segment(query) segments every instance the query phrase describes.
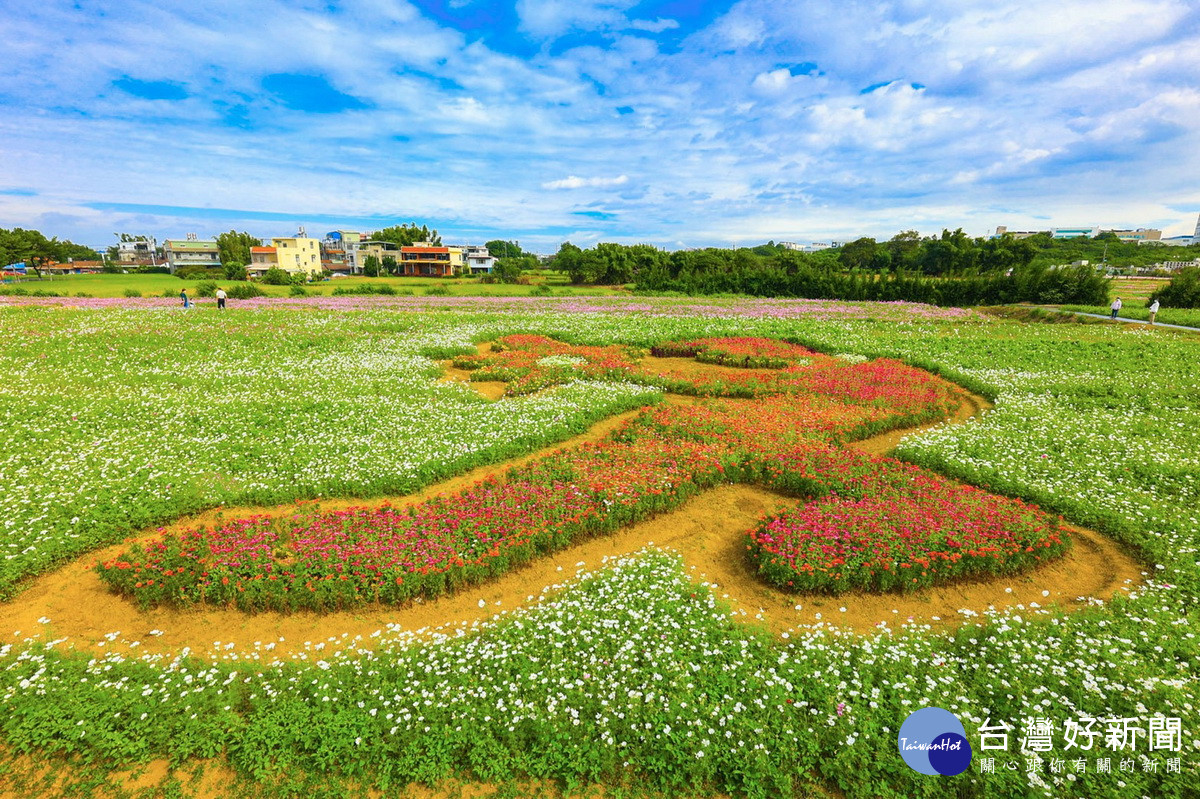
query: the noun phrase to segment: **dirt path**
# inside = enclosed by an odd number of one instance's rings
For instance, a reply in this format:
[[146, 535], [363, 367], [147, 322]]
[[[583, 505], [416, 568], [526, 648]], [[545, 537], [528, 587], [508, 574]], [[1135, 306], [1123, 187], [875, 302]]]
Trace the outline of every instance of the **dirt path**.
[[[371, 634], [390, 626], [416, 633], [470, 624], [534, 601], [581, 571], [598, 569], [608, 559], [651, 545], [678, 550], [696, 579], [715, 585], [741, 618], [781, 634], [800, 624], [833, 623], [864, 633], [882, 624], [894, 627], [908, 621], [944, 626], [965, 620], [959, 609], [982, 613], [990, 608], [1072, 606], [1080, 596], [1109, 597], [1141, 580], [1142, 568], [1109, 539], [1090, 531], [1072, 527], [1076, 545], [1067, 557], [1026, 574], [936, 588], [909, 595], [848, 594], [838, 597], [787, 594], [771, 588], [756, 577], [746, 560], [742, 534], [764, 516], [797, 502], [755, 486], [731, 485], [708, 491], [677, 510], [626, 528], [614, 535], [584, 542], [482, 585], [433, 600], [398, 606], [371, 606], [341, 613], [246, 614], [232, 608], [144, 609], [108, 590], [93, 570], [94, 563], [120, 555], [130, 542], [159, 536], [151, 530], [37, 578], [11, 602], [0, 605], [0, 630], [70, 638], [73, 645], [102, 651], [123, 650], [137, 642], [137, 651], [176, 652], [186, 646], [198, 654], [275, 659], [323, 644], [322, 649], [372, 646]], [[478, 468], [409, 496], [375, 500], [334, 500], [319, 502], [320, 509], [409, 504], [459, 490], [516, 465], [605, 436], [639, 412], [631, 411], [599, 422], [582, 435], [504, 464]], [[179, 520], [167, 529], [179, 530], [251, 514], [290, 515], [299, 507], [293, 504], [267, 508], [226, 508]], [[923, 428], [910, 428], [880, 435], [849, 445], [870, 454], [886, 454], [903, 437]], [[964, 400], [951, 421], [961, 423], [990, 407], [986, 400], [954, 387]], [[690, 359], [657, 359], [691, 370], [698, 368]], [[670, 395], [667, 401], [683, 404], [698, 400]], [[303, 503], [307, 512], [319, 503]], [[115, 642], [104, 637], [119, 631]]]

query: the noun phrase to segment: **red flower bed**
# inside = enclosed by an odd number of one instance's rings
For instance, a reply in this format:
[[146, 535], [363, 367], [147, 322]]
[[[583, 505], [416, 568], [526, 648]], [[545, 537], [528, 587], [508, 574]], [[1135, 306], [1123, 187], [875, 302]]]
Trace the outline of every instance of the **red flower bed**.
[[1018, 500], [999, 497], [896, 462], [882, 462], [880, 468], [859, 486], [863, 493], [855, 496], [829, 495], [766, 521], [749, 534], [749, 551], [763, 578], [776, 586], [795, 591], [840, 592], [850, 590], [909, 591], [963, 577], [1014, 573], [1061, 555], [1070, 547], [1059, 520]]

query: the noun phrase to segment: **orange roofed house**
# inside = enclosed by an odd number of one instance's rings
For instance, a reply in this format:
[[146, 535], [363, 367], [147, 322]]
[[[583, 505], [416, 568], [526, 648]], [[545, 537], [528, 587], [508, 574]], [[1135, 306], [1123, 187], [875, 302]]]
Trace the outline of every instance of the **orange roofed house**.
[[454, 246], [434, 246], [427, 243], [420, 243], [400, 248], [399, 265], [404, 276], [433, 276], [446, 277], [461, 273], [465, 265], [463, 248]]

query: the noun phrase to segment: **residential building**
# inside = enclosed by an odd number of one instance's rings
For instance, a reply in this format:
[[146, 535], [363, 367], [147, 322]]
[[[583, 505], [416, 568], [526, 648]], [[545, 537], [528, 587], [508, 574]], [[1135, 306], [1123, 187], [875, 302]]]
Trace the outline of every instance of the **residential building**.
[[157, 242], [154, 237], [141, 237], [140, 240], [118, 242], [118, 263], [129, 265], [156, 265], [158, 261], [156, 256]]
[[486, 246], [468, 246], [464, 248], [467, 269], [470, 274], [490, 274], [494, 267], [497, 261], [496, 257], [492, 256]]
[[260, 276], [274, 265], [291, 274], [302, 274], [309, 279], [320, 278], [322, 271], [320, 244], [317, 239], [305, 237], [301, 229], [300, 235], [292, 237], [272, 237], [270, 247], [251, 247], [251, 263], [246, 270], [252, 276]]
[[336, 275], [362, 274], [362, 267], [359, 251], [361, 245], [367, 238], [366, 234], [355, 231], [344, 231], [340, 230], [327, 233], [321, 244], [323, 268]]
[[44, 264], [38, 267], [38, 271], [44, 274], [51, 275], [84, 274], [95, 274], [103, 272], [104, 261], [73, 259], [67, 262]]
[[1165, 238], [1155, 241], [1148, 242], [1144, 241], [1138, 244], [1148, 244], [1168, 246], [1190, 246], [1194, 243], [1200, 243], [1200, 238], [1184, 235]]
[[425, 241], [412, 246], [400, 248], [400, 265], [404, 276], [430, 276], [449, 277], [462, 272], [465, 267], [464, 251], [462, 247], [454, 246], [434, 246]]
[[355, 261], [360, 272], [364, 271], [367, 258], [374, 256], [382, 268], [384, 259], [389, 256], [400, 262], [400, 246], [390, 241], [367, 240], [360, 242], [355, 252]]
[[275, 247], [271, 246], [253, 246], [250, 248], [251, 262], [247, 267], [247, 272], [250, 276], [259, 277], [271, 268], [278, 266], [277, 255], [277, 251]]
[[189, 233], [185, 240], [165, 240], [163, 246], [164, 255], [170, 272], [175, 273], [180, 267], [191, 266], [213, 267], [220, 266], [219, 250], [215, 240], [199, 240], [195, 233]]

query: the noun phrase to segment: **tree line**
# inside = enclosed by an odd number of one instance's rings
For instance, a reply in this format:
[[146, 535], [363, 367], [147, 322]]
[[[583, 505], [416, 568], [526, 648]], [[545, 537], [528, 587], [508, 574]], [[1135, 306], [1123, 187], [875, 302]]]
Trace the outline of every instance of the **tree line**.
[[672, 292], [691, 295], [725, 294], [855, 300], [912, 301], [943, 305], [1001, 304], [1014, 302], [1106, 304], [1109, 282], [1089, 266], [1055, 266], [1039, 261], [1036, 244], [1009, 236], [985, 240], [968, 237], [960, 229], [925, 238], [909, 230], [884, 243], [867, 238], [815, 253], [799, 252], [771, 242], [756, 248], [683, 250], [670, 252], [648, 245], [599, 244], [586, 250], [567, 242], [561, 246], [551, 266], [566, 273], [573, 283], [634, 284], [637, 290], [651, 293]]
[[101, 255], [90, 247], [74, 243], [68, 240], [60, 241], [56, 237], [48, 238], [39, 231], [19, 228], [8, 229], [0, 228], [0, 266], [22, 263], [35, 269], [46, 264], [73, 260], [101, 260]]

